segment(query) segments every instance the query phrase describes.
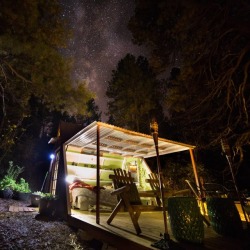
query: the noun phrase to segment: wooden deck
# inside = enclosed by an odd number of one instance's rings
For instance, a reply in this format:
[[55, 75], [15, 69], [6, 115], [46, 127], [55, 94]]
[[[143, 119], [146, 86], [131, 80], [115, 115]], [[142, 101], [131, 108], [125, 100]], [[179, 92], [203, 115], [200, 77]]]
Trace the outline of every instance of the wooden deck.
[[[151, 244], [161, 239], [160, 234], [164, 233], [164, 228], [162, 212], [148, 212], [142, 213], [139, 220], [139, 224], [142, 230], [142, 234], [140, 236], [136, 235], [134, 228], [128, 213], [119, 213], [117, 214], [110, 226], [106, 223], [109, 213], [100, 213], [100, 224], [96, 224], [95, 212], [85, 212], [78, 210], [71, 210], [71, 214], [69, 217], [69, 224], [80, 228], [91, 237], [103, 241], [119, 250], [132, 249], [140, 250], [147, 249], [157, 249], [151, 246]], [[245, 222], [243, 221], [244, 233], [241, 237], [235, 238], [230, 238], [222, 236], [213, 231], [212, 227], [206, 227], [204, 224], [205, 236], [204, 244], [199, 245], [188, 243], [178, 243], [180, 248], [189, 250], [198, 249], [240, 250], [249, 249], [250, 243], [250, 235]], [[172, 234], [168, 222], [168, 232], [170, 235], [171, 240], [175, 240]]]

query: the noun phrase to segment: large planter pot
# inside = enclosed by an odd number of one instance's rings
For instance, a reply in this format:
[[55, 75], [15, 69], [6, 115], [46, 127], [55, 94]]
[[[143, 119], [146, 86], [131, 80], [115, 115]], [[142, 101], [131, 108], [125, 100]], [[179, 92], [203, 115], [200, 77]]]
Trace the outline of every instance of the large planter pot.
[[41, 198], [39, 204], [39, 214], [42, 215], [50, 217], [55, 217], [56, 213], [57, 204], [57, 200], [53, 200], [52, 198], [52, 200], [46, 199]]
[[168, 212], [172, 233], [175, 239], [179, 241], [185, 241], [198, 244], [202, 244], [204, 240], [204, 229], [202, 217], [196, 199], [192, 197], [170, 197], [168, 200]]
[[0, 198], [7, 199], [11, 199], [13, 195], [13, 191], [10, 189], [3, 189], [5, 190], [0, 190]]
[[31, 206], [35, 207], [39, 207], [39, 203], [40, 203], [41, 196], [37, 194], [31, 194], [31, 198], [30, 196], [31, 200]]
[[212, 198], [207, 198], [207, 204], [208, 216], [214, 231], [221, 235], [228, 236], [237, 236], [241, 234], [243, 229], [242, 223], [240, 217], [240, 216], [236, 207], [233, 200], [228, 198], [215, 198], [210, 197]]
[[14, 191], [13, 196], [14, 199], [22, 201], [30, 201], [30, 199], [31, 193], [25, 193], [17, 191]]

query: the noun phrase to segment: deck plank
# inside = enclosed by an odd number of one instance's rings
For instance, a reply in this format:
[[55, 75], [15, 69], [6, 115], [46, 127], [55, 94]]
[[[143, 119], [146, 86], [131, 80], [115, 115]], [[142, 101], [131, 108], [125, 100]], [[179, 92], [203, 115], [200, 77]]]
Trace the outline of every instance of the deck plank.
[[[147, 249], [157, 249], [152, 247], [151, 248], [151, 244], [161, 239], [160, 234], [164, 234], [164, 226], [163, 221], [162, 212], [148, 212], [142, 213], [139, 220], [139, 224], [142, 230], [142, 234], [137, 236], [131, 220], [128, 213], [118, 213], [111, 224], [109, 225], [106, 223], [109, 213], [100, 213], [100, 225], [96, 224], [95, 213], [87, 212], [86, 211], [72, 210], [71, 217], [85, 222], [82, 225], [84, 230], [84, 224], [88, 224], [112, 234], [113, 236], [113, 242], [116, 242], [115, 237], [122, 237], [128, 240], [138, 244]], [[204, 245], [197, 245], [189, 243], [179, 243], [179, 245], [188, 250], [195, 249], [209, 249], [214, 250], [247, 249], [246, 246], [250, 246], [250, 237], [248, 242], [244, 237], [238, 238], [230, 238], [222, 236], [216, 233], [211, 227], [206, 227], [204, 224], [205, 236]], [[168, 232], [171, 239], [175, 241], [170, 228], [169, 223], [168, 224]], [[124, 248], [120, 246], [119, 250]]]

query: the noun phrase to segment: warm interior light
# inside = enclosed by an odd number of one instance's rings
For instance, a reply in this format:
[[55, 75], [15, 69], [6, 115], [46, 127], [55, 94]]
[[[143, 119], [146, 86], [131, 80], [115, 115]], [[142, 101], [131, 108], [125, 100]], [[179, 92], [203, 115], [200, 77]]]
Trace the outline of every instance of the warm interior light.
[[69, 175], [67, 176], [66, 177], [66, 181], [67, 183], [72, 184], [77, 177], [73, 175]]
[[137, 166], [136, 162], [131, 162], [129, 166], [129, 171], [133, 173], [137, 172]]

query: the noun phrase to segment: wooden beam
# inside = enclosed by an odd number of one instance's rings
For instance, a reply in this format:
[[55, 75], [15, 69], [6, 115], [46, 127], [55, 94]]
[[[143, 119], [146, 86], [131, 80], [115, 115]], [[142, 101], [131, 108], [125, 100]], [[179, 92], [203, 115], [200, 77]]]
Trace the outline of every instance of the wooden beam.
[[97, 165], [96, 172], [97, 170], [96, 175], [97, 178], [96, 181], [97, 188], [96, 193], [96, 223], [99, 224], [100, 224], [100, 127], [101, 126], [97, 125], [96, 143], [97, 151], [96, 149], [97, 154], [96, 161], [97, 161], [96, 164]]

